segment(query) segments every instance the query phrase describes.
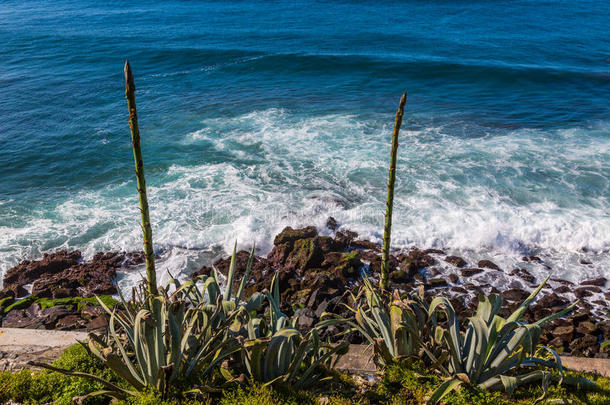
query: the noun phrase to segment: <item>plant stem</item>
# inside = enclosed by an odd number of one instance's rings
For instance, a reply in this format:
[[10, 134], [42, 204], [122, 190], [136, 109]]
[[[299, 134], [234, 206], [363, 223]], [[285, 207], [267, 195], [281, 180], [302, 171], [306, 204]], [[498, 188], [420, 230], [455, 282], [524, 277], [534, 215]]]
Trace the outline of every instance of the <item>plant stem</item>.
[[135, 98], [135, 85], [131, 69], [128, 61], [126, 61], [124, 69], [125, 79], [125, 93], [127, 101], [129, 113], [129, 125], [130, 125], [135, 167], [141, 215], [141, 219], [146, 267], [148, 291], [151, 295], [158, 295], [157, 287], [152, 236], [152, 232], [150, 223], [149, 210], [144, 172], [142, 156]]
[[386, 290], [388, 286], [389, 267], [390, 267], [389, 259], [392, 219], [394, 188], [396, 173], [396, 163], [398, 147], [398, 137], [403, 117], [407, 94], [405, 92], [400, 99], [398, 110], [395, 117], [395, 124], [392, 136], [392, 141], [390, 162], [389, 177], [388, 181], [385, 220], [383, 242], [382, 259], [380, 281], [379, 285], [382, 290]]

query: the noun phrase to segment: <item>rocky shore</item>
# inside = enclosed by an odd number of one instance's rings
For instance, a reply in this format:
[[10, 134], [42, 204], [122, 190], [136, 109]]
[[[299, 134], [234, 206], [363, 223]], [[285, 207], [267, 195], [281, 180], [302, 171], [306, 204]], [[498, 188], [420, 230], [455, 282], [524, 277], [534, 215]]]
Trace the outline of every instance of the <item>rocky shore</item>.
[[[359, 239], [356, 233], [338, 227], [336, 221], [329, 217], [326, 232], [334, 236], [322, 236], [314, 226], [298, 229], [286, 228], [275, 237], [273, 250], [265, 257], [256, 256], [246, 294], [267, 289], [274, 274], [278, 274], [284, 312], [297, 315], [298, 327], [305, 330], [315, 324], [325, 311], [350, 316], [346, 305], [351, 306], [351, 295], [358, 287], [361, 274], [365, 273], [375, 280], [381, 268], [381, 245]], [[127, 270], [142, 263], [142, 255], [138, 253], [98, 253], [89, 261], [84, 261], [79, 251], [60, 251], [36, 261], [25, 261], [6, 272], [0, 296], [1, 326], [43, 329], [90, 330], [106, 327], [106, 320], [102, 309], [92, 296], [103, 296], [111, 306], [114, 302], [111, 296], [117, 294], [115, 279], [117, 272]], [[519, 305], [539, 282], [526, 268], [546, 265], [537, 257], [523, 257], [523, 265], [513, 269], [502, 269], [490, 260], [483, 260], [473, 263], [436, 249], [413, 249], [394, 251], [390, 258], [393, 270], [390, 276], [391, 288], [404, 292], [423, 289], [426, 295], [443, 295], [449, 297], [462, 320], [471, 314], [477, 303], [476, 290], [501, 294], [504, 300], [504, 315]], [[609, 358], [609, 352], [600, 348], [601, 342], [610, 340], [610, 292], [606, 289], [607, 279], [599, 278], [575, 284], [565, 280], [551, 279], [526, 314], [525, 319], [535, 320], [557, 311], [578, 299], [577, 309], [568, 317], [556, 320], [544, 329], [541, 341], [562, 353], [591, 357]], [[237, 283], [245, 268], [249, 253], [241, 250], [237, 255]], [[212, 264], [220, 273], [226, 274], [231, 258], [222, 258]], [[205, 266], [191, 276], [209, 273], [213, 267]], [[351, 343], [362, 343], [357, 335], [347, 336]], [[341, 331], [330, 329], [327, 336], [332, 338]]]

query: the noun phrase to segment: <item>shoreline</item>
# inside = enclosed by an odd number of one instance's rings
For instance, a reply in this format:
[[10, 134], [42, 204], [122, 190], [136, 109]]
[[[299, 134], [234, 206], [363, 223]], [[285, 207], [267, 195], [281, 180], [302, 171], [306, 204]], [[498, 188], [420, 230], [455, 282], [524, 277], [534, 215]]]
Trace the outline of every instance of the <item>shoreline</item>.
[[[296, 229], [288, 227], [274, 237], [272, 250], [265, 256], [256, 256], [246, 294], [267, 289], [273, 275], [278, 272], [282, 294], [282, 310], [297, 317], [298, 327], [305, 330], [315, 323], [325, 311], [348, 316], [343, 304], [349, 304], [349, 292], [358, 286], [361, 274], [366, 273], [374, 280], [379, 271], [381, 246], [374, 242], [358, 238], [358, 234], [339, 227], [331, 216], [322, 232], [312, 226]], [[7, 272], [0, 295], [0, 313], [4, 314], [1, 326], [69, 330], [93, 330], [105, 327], [104, 313], [92, 298], [95, 294], [109, 297], [117, 294], [117, 273], [135, 271], [142, 262], [141, 253], [98, 253], [89, 261], [84, 260], [79, 251], [45, 254], [39, 261], [24, 261]], [[392, 249], [390, 287], [402, 293], [423, 290], [426, 296], [439, 295], [448, 297], [464, 319], [476, 305], [478, 288], [487, 294], [496, 293], [503, 297], [505, 310], [514, 309], [540, 281], [524, 267], [546, 265], [539, 257], [523, 257], [523, 266], [513, 269], [503, 269], [492, 261], [484, 259], [473, 263], [439, 249]], [[600, 350], [600, 342], [610, 339], [610, 314], [607, 309], [610, 293], [606, 288], [607, 280], [603, 278], [590, 279], [577, 284], [552, 277], [526, 315], [526, 319], [541, 318], [547, 311], [565, 307], [579, 298], [578, 308], [570, 315], [555, 321], [544, 331], [542, 342], [554, 347], [561, 353], [592, 357], [609, 357], [608, 351]], [[237, 281], [242, 275], [249, 252], [241, 250], [237, 255]], [[215, 261], [213, 266], [222, 274], [226, 274], [230, 261], [225, 257]], [[210, 273], [212, 266], [203, 266], [189, 277]], [[351, 337], [350, 343], [362, 343], [355, 337]], [[329, 231], [333, 233], [334, 237], [323, 235]]]

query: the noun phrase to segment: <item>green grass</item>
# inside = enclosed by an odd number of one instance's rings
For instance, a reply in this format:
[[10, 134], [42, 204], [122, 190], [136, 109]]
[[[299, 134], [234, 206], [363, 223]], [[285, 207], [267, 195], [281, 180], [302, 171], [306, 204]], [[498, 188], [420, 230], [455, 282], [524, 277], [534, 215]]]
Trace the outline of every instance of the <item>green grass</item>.
[[[260, 385], [244, 386], [227, 386], [222, 393], [207, 394], [179, 399], [172, 395], [170, 400], [163, 400], [154, 391], [117, 403], [125, 405], [188, 405], [192, 404], [227, 405], [312, 405], [325, 404], [329, 405], [406, 404], [424, 404], [434, 389], [442, 380], [439, 376], [429, 373], [418, 361], [407, 364], [389, 366], [378, 385], [365, 392], [355, 385], [350, 377], [337, 373], [337, 384], [331, 387], [326, 393], [296, 392], [287, 387], [275, 388]], [[60, 405], [72, 404], [72, 398], [102, 389], [101, 385], [82, 378], [68, 376], [46, 370], [40, 371], [23, 370], [18, 372], [0, 372], [0, 403], [14, 402], [26, 404], [52, 403]], [[463, 387], [445, 397], [444, 403], [450, 405], [522, 405], [531, 404], [544, 393], [540, 385], [534, 385], [517, 390], [512, 397], [500, 392], [489, 392]], [[590, 374], [567, 372], [566, 377], [586, 377], [598, 383], [597, 389], [590, 391], [576, 390], [568, 387], [550, 386], [545, 398], [540, 404], [557, 404], [561, 403], [603, 405], [610, 405], [610, 379]], [[79, 345], [69, 347], [53, 364], [58, 367], [91, 373], [120, 384], [122, 384], [110, 370], [103, 368], [101, 361], [89, 355], [86, 349]], [[103, 397], [85, 399], [85, 405], [108, 404], [110, 399]]]

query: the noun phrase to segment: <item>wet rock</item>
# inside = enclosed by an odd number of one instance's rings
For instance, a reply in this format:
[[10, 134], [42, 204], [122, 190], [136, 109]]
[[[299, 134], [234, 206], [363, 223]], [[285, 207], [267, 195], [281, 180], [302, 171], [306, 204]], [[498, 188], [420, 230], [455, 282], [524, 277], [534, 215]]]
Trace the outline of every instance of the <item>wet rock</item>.
[[401, 254], [397, 258], [400, 262], [400, 269], [412, 277], [420, 270], [431, 266], [435, 264], [435, 259], [431, 256], [418, 249], [412, 249], [407, 255]]
[[524, 256], [522, 259], [522, 261], [529, 262], [529, 261], [540, 262], [542, 261], [540, 257], [534, 256]]
[[[380, 273], [381, 269], [382, 260], [380, 255], [377, 255], [370, 260], [370, 265], [369, 265], [371, 273]], [[393, 255], [390, 255], [389, 258], [390, 273], [395, 270], [399, 266], [399, 262], [397, 258]]]
[[534, 283], [535, 281], [535, 277], [525, 269], [520, 268], [516, 268], [509, 274], [511, 275], [515, 275], [526, 281], [530, 283]]
[[442, 278], [432, 278], [427, 281], [426, 287], [431, 288], [435, 288], [447, 286], [448, 284], [446, 280]]
[[463, 288], [458, 286], [455, 286], [450, 289], [451, 293], [452, 292], [463, 294], [467, 294], [468, 292], [467, 290]]
[[526, 299], [529, 295], [527, 292], [520, 289], [510, 289], [508, 290], [503, 292], [502, 295], [503, 299], [509, 301], [522, 301]]
[[335, 218], [331, 217], [329, 217], [326, 222], [326, 226], [329, 230], [334, 231], [336, 231], [338, 227], [338, 224]]
[[444, 260], [449, 263], [457, 267], [463, 267], [467, 264], [466, 261], [462, 258], [458, 256], [447, 256]]
[[339, 250], [344, 250], [348, 248], [353, 240], [359, 235], [355, 232], [347, 230], [343, 231], [340, 231], [336, 233], [334, 240]]
[[573, 286], [575, 284], [567, 280], [560, 279], [554, 278], [552, 278], [549, 280], [563, 285], [569, 286]]
[[26, 292], [21, 286], [31, 284], [36, 280], [46, 276], [50, 276], [62, 272], [72, 266], [77, 264], [81, 259], [81, 251], [68, 252], [63, 250], [52, 254], [44, 254], [42, 259], [37, 261], [31, 261], [27, 260], [8, 270], [4, 277], [3, 282], [4, 289], [8, 289], [16, 293], [16, 297], [24, 296]]
[[574, 328], [571, 324], [566, 326], [559, 326], [555, 328], [554, 328], [552, 332], [553, 336], [558, 337], [564, 341], [569, 341], [572, 339], [574, 332]]
[[499, 266], [498, 266], [493, 262], [489, 260], [480, 260], [477, 265], [480, 268], [487, 268], [495, 270], [500, 270]]
[[579, 262], [581, 263], [579, 264], [588, 265], [592, 264], [592, 262], [588, 260], [584, 259], [581, 259]]
[[306, 228], [295, 229], [288, 227], [284, 228], [274, 239], [274, 245], [280, 245], [286, 243], [293, 243], [298, 240], [312, 238], [318, 235], [317, 231], [314, 226], [304, 227]]
[[597, 329], [596, 325], [591, 322], [587, 321], [585, 321], [579, 323], [577, 329], [576, 327], [576, 332], [583, 334], [593, 334]]
[[600, 288], [596, 286], [587, 286], [585, 287], [581, 287], [574, 289], [574, 293], [577, 298], [581, 298], [588, 297], [592, 296], [595, 292], [596, 293], [602, 292]]
[[478, 268], [467, 268], [465, 269], [461, 269], [460, 271], [463, 277], [470, 277], [477, 274], [481, 273], [485, 270]]
[[360, 259], [359, 251], [353, 251], [346, 253], [332, 252], [324, 256], [324, 260], [321, 267], [325, 269], [329, 269], [334, 270], [335, 274], [340, 274], [344, 277], [357, 277], [359, 274], [359, 270], [363, 265]]
[[555, 289], [554, 290], [555, 293], [562, 294], [571, 292], [571, 290], [569, 287], [565, 286], [561, 285], [563, 286], [560, 286]]
[[[391, 273], [390, 272], [389, 279], [394, 283], [407, 283], [413, 278], [409, 274], [402, 270], [398, 270]], [[419, 280], [419, 281], [423, 281], [423, 277]], [[419, 274], [416, 275], [420, 276]]]
[[438, 249], [425, 249], [423, 252], [423, 253], [428, 254], [438, 254], [443, 255], [446, 253], [442, 250]]
[[453, 274], [453, 273], [448, 276], [451, 282], [452, 283], [454, 284], [458, 282], [459, 280], [459, 276], [456, 274]]
[[351, 242], [351, 246], [355, 248], [362, 249], [366, 249], [376, 251], [381, 251], [381, 247], [379, 244], [366, 240], [355, 240]]
[[591, 286], [604, 287], [607, 281], [607, 279], [603, 277], [602, 277], [594, 279], [586, 280], [582, 282], [581, 283], [582, 286]]
[[298, 274], [302, 274], [306, 269], [320, 267], [324, 257], [317, 238], [310, 238], [306, 239], [299, 239], [294, 242], [294, 247], [287, 259], [285, 268], [296, 270]]
[[323, 253], [329, 253], [329, 252], [338, 250], [333, 239], [333, 238], [326, 236], [320, 236], [322, 237], [318, 237], [318, 244]]

